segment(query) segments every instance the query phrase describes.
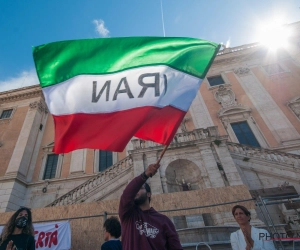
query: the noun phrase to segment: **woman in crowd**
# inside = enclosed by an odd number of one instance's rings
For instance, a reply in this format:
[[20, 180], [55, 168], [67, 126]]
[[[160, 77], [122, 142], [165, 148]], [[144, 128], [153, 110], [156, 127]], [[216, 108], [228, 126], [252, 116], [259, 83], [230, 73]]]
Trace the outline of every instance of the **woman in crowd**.
[[230, 235], [231, 245], [233, 250], [251, 250], [249, 249], [258, 250], [275, 250], [273, 242], [267, 230], [261, 229], [256, 228], [250, 225], [251, 215], [249, 211], [245, 207], [240, 205], [237, 205], [232, 208], [232, 213], [235, 219], [239, 225], [240, 229]]
[[35, 250], [34, 234], [34, 230], [32, 222], [32, 215], [30, 209], [22, 207], [15, 212], [4, 227], [1, 234], [0, 239], [0, 250]]

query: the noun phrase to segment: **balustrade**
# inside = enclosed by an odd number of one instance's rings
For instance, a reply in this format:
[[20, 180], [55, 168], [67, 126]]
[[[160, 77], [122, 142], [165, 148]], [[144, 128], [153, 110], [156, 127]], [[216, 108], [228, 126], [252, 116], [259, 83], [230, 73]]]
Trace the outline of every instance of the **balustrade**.
[[[190, 142], [198, 140], [206, 139], [210, 137], [215, 137], [219, 136], [217, 126], [212, 126], [214, 127], [209, 127], [206, 129], [201, 129], [203, 128], [192, 130], [194, 131], [179, 133], [175, 134], [175, 135], [170, 145], [178, 144], [179, 143]], [[151, 148], [154, 147], [162, 146], [163, 145], [150, 141], [146, 141], [139, 139], [133, 139], [131, 141], [133, 145], [134, 150], [137, 149]]]
[[133, 165], [132, 160], [130, 156], [129, 156], [118, 162], [109, 168], [88, 180], [74, 189], [60, 197], [50, 204], [47, 206], [58, 206], [62, 205], [73, 204], [77, 202], [85, 196], [86, 196], [88, 192], [94, 189], [102, 184], [106, 181], [113, 178], [119, 174], [122, 171], [129, 168]]
[[261, 148], [253, 147], [248, 145], [244, 145], [230, 142], [227, 142], [227, 146], [230, 152], [240, 154], [246, 156], [244, 157], [248, 157], [259, 158], [264, 160], [271, 161], [291, 165], [294, 167], [300, 167], [300, 156], [298, 155], [283, 152], [279, 152], [279, 151]]

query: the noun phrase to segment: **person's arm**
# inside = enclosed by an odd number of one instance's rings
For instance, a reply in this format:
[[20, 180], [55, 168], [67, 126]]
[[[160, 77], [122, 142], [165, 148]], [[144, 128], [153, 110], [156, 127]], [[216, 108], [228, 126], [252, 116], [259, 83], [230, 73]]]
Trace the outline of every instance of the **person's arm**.
[[179, 237], [177, 233], [174, 225], [171, 220], [167, 219], [166, 223], [167, 229], [166, 235], [167, 239], [167, 249], [170, 250], [183, 250], [183, 249], [180, 242]]
[[140, 175], [136, 177], [128, 184], [124, 190], [120, 200], [119, 209], [119, 216], [122, 222], [126, 217], [130, 215], [134, 206], [134, 199], [139, 190], [149, 177], [154, 175], [159, 167], [159, 165], [157, 166], [154, 164], [150, 164], [152, 165], [149, 165], [145, 172]]
[[230, 238], [230, 239], [232, 250], [239, 250], [239, 246], [236, 235], [237, 235], [237, 232], [233, 232], [235, 233], [231, 233]]
[[139, 176], [135, 177], [126, 187], [124, 190], [120, 200], [119, 207], [119, 216], [121, 220], [122, 222], [126, 216], [127, 217], [132, 210], [134, 206], [134, 199], [136, 195], [142, 186], [146, 181], [148, 179], [143, 178], [140, 174]]

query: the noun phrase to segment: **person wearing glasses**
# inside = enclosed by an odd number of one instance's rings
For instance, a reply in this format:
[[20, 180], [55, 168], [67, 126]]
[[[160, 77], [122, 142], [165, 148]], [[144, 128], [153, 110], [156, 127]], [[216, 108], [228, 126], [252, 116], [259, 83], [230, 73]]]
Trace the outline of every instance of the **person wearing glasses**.
[[29, 208], [22, 207], [16, 211], [11, 217], [6, 224], [3, 229], [0, 238], [0, 250], [35, 250], [34, 231], [32, 220], [32, 214]]
[[270, 240], [271, 238], [269, 232], [263, 229], [256, 228], [250, 225], [251, 215], [247, 208], [241, 205], [237, 205], [232, 208], [232, 213], [236, 221], [240, 225], [240, 229], [235, 232], [231, 233], [230, 239], [232, 248], [232, 250], [275, 250], [274, 243]]

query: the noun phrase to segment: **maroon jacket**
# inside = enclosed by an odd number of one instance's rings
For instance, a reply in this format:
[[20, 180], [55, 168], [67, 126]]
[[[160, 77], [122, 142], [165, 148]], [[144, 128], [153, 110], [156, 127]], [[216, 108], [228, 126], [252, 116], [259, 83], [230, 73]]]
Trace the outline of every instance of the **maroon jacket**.
[[126, 187], [121, 197], [119, 208], [119, 215], [121, 220], [122, 230], [122, 244], [123, 250], [182, 250], [182, 248], [177, 233], [173, 224], [168, 217], [159, 213], [152, 208], [142, 211], [139, 207], [134, 204], [134, 199], [137, 193], [145, 182], [145, 181], [141, 176], [137, 176]]

